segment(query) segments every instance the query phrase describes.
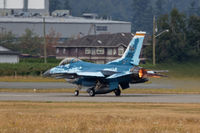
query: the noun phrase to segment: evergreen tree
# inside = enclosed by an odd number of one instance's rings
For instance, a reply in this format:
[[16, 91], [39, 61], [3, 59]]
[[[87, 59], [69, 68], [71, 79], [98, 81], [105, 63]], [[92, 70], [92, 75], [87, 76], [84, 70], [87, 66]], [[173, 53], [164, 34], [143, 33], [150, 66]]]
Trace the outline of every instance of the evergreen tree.
[[132, 28], [134, 32], [137, 31], [147, 31], [148, 33], [152, 33], [152, 27], [153, 23], [152, 25], [153, 19], [152, 8], [151, 4], [149, 0], [133, 0], [132, 3]]
[[162, 35], [157, 38], [157, 44], [156, 48], [157, 60], [160, 61], [172, 60], [181, 61], [185, 60], [187, 57], [187, 51], [186, 49], [188, 44], [187, 43], [187, 35], [186, 18], [184, 14], [180, 13], [177, 9], [173, 9], [170, 14], [170, 16], [166, 15], [162, 16], [158, 21], [158, 26], [161, 31], [168, 29], [169, 29], [170, 32]]
[[198, 16], [192, 16], [189, 18], [188, 27], [187, 40], [187, 44], [190, 44], [187, 47], [187, 52], [188, 50], [187, 55], [190, 57], [196, 57], [200, 56], [200, 17]]
[[157, 0], [155, 3], [155, 5], [154, 14], [158, 17], [164, 14], [165, 13], [166, 13], [165, 7], [163, 6], [167, 3], [166, 2], [165, 0]]
[[19, 39], [19, 42], [18, 47], [20, 52], [22, 53], [34, 55], [40, 55], [40, 53], [44, 51], [41, 51], [42, 46], [43, 46], [43, 39], [38, 36], [29, 29], [26, 29], [25, 31], [25, 35], [24, 33]]
[[190, 4], [188, 11], [189, 16], [194, 15], [198, 12], [197, 11], [196, 3], [197, 5], [196, 1], [193, 0]]
[[14, 51], [18, 51], [19, 49], [17, 47], [17, 43], [16, 36], [11, 32], [7, 32], [3, 33], [3, 31], [0, 35], [1, 39], [0, 40], [0, 45], [5, 47]]

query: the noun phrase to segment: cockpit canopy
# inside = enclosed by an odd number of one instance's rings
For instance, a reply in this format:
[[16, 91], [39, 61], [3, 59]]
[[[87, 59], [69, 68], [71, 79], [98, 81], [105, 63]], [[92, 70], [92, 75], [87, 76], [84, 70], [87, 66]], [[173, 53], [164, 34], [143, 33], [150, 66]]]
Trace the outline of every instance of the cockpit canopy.
[[68, 64], [73, 63], [80, 61], [82, 61], [80, 59], [76, 58], [67, 58], [63, 59], [60, 63], [59, 66]]

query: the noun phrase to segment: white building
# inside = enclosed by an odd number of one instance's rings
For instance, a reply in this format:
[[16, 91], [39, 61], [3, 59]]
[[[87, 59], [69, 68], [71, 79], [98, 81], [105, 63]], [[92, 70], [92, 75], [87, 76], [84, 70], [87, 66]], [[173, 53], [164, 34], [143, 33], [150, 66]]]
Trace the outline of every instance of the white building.
[[[118, 21], [109, 20], [93, 19], [89, 19], [82, 17], [74, 17], [70, 16], [66, 17], [54, 17], [50, 16], [45, 18], [46, 28], [46, 32], [47, 34], [53, 31], [60, 34], [60, 38], [75, 38], [81, 36], [100, 34], [111, 34], [124, 32], [125, 33], [131, 33], [131, 24], [130, 22]], [[4, 29], [4, 32], [10, 32], [10, 31], [19, 37], [20, 36], [25, 33], [25, 30], [28, 29], [32, 30], [35, 33], [40, 36], [43, 36], [43, 18], [41, 17], [12, 17], [6, 16], [8, 17], [0, 17], [0, 27]]]
[[49, 15], [49, 0], [0, 0], [0, 10], [1, 14], [0, 15], [6, 16], [5, 15], [7, 14], [8, 15], [12, 13], [20, 13], [24, 12], [33, 13], [39, 13], [44, 16]]
[[[43, 18], [45, 17], [46, 32], [47, 34], [51, 32], [59, 33], [61, 41], [63, 38], [63, 41], [68, 38], [79, 38], [83, 36], [90, 35], [106, 34], [123, 33], [121, 32], [127, 33], [131, 33], [131, 22], [119, 21], [110, 20], [106, 19], [105, 20], [98, 16], [98, 14], [90, 13], [84, 13], [82, 17], [74, 17], [70, 15], [70, 11], [65, 10], [55, 11], [52, 14], [52, 16], [49, 16], [49, 0], [0, 0], [0, 14], [4, 14], [0, 18], [0, 32], [4, 33], [5, 32], [10, 32], [14, 33], [18, 37], [24, 34], [26, 29], [30, 29], [39, 36], [43, 37], [44, 31], [43, 32], [44, 27]], [[10, 10], [10, 13], [6, 12]]]
[[19, 63], [19, 54], [16, 52], [14, 52], [4, 47], [0, 46], [0, 63]]

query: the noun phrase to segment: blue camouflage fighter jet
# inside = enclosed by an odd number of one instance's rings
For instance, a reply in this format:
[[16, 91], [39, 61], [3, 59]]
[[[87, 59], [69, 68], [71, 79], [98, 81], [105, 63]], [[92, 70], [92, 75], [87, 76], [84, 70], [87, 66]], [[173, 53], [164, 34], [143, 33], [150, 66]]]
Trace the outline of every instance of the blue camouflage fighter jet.
[[116, 96], [120, 96], [121, 92], [121, 89], [125, 89], [129, 88], [129, 84], [143, 83], [148, 81], [147, 77], [149, 76], [147, 75], [154, 76], [158, 76], [155, 72], [151, 71], [146, 71], [145, 69], [138, 66], [140, 61], [139, 57], [142, 48], [143, 42], [146, 32], [136, 32], [136, 33], [122, 57], [116, 60], [110, 62], [106, 64], [97, 64], [86, 62], [80, 60], [75, 58], [73, 59], [69, 59], [67, 58], [62, 61], [59, 65], [47, 71], [43, 74], [46, 77], [50, 76], [52, 77], [59, 78], [63, 78], [72, 83], [77, 85], [77, 89], [75, 91], [74, 95], [77, 96], [79, 95], [79, 91], [84, 87], [88, 87], [87, 92], [88, 92], [90, 96], [95, 96], [95, 94], [104, 94], [112, 92], [114, 92]]

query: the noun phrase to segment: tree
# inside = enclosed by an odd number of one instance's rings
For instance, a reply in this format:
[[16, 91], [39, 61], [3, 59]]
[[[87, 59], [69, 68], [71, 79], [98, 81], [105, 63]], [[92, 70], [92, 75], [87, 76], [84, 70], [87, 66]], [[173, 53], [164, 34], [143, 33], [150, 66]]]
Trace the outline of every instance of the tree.
[[132, 21], [132, 28], [134, 32], [139, 30], [140, 31], [146, 31], [150, 33], [152, 33], [153, 17], [152, 7], [150, 1], [148, 0], [133, 0], [132, 3], [132, 18], [133, 16]]
[[196, 4], [197, 3], [193, 0], [190, 4], [189, 10], [188, 13], [190, 16], [196, 14], [196, 8], [195, 10], [196, 6], [195, 8]]
[[50, 55], [55, 55], [55, 46], [59, 44], [58, 42], [61, 35], [58, 33], [56, 33], [52, 28], [51, 30], [47, 36], [46, 35], [47, 47], [47, 53], [48, 57]]
[[173, 9], [170, 14], [170, 16], [166, 15], [164, 15], [158, 19], [158, 27], [160, 30], [161, 31], [168, 29], [169, 29], [170, 32], [160, 36], [157, 39], [156, 53], [158, 58], [156, 59], [161, 62], [163, 61], [170, 60], [182, 61], [186, 59], [187, 57], [187, 52], [186, 48], [188, 44], [187, 43], [187, 26], [186, 28], [187, 23], [185, 15], [181, 13], [176, 9]]
[[26, 33], [22, 35], [19, 39], [19, 44], [18, 44], [19, 46], [18, 47], [20, 52], [26, 54], [36, 55], [40, 55], [41, 51], [41, 47], [44, 46], [41, 44], [43, 44], [42, 42], [43, 40], [29, 29], [26, 29], [25, 32]]
[[188, 24], [188, 31], [187, 38], [187, 42], [189, 45], [187, 47], [187, 52], [188, 50], [187, 55], [190, 57], [196, 57], [200, 56], [200, 17], [198, 16], [193, 15], [195, 16], [190, 16]]
[[166, 8], [163, 6], [166, 5], [166, 1], [164, 0], [157, 0], [155, 3], [155, 5], [154, 14], [158, 17], [164, 14], [165, 12], [166, 14]]
[[17, 47], [17, 40], [15, 35], [11, 32], [2, 32], [0, 35], [1, 39], [0, 37], [0, 45], [5, 47], [14, 51], [18, 51], [19, 49]]

